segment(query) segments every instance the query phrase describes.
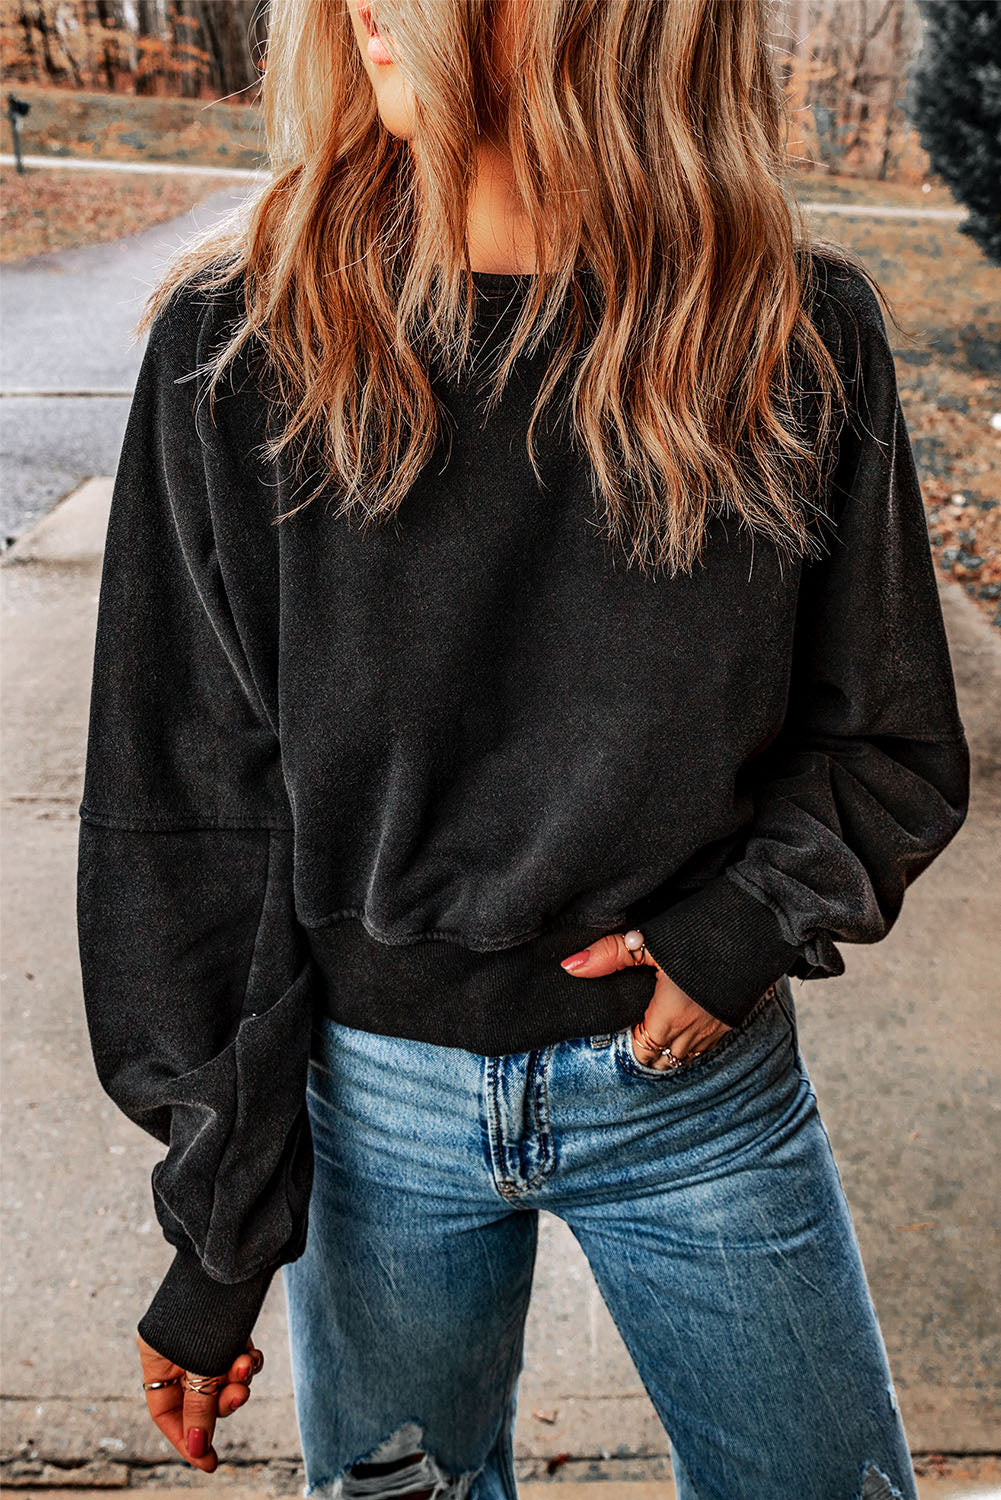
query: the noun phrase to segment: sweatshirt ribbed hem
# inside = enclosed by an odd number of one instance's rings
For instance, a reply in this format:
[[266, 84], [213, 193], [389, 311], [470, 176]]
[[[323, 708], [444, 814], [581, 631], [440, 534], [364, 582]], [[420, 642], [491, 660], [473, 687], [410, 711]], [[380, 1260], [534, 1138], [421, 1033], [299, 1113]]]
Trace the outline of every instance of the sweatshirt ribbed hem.
[[762, 992], [788, 972], [801, 950], [783, 939], [776, 916], [763, 902], [748, 894], [723, 872], [693, 894], [640, 923], [648, 949], [662, 969], [693, 1000], [718, 1019], [733, 1027], [743, 1021]]
[[276, 1268], [271, 1266], [240, 1283], [222, 1283], [207, 1275], [195, 1253], [179, 1249], [137, 1330], [141, 1337], [163, 1356], [189, 1372], [208, 1375], [224, 1373], [244, 1351]]
[[430, 938], [393, 945], [373, 938], [359, 919], [348, 917], [307, 933], [318, 974], [318, 1009], [337, 1022], [360, 1029], [493, 1055], [525, 1051], [564, 1038], [615, 1032], [642, 1017], [656, 981], [652, 967], [638, 967], [587, 980], [573, 977], [560, 967], [560, 961], [616, 927], [614, 923], [599, 926], [557, 925], [514, 947], [479, 952], [452, 940]]
[[[332, 1020], [359, 1029], [493, 1055], [524, 1051], [567, 1038], [613, 1033], [632, 1025], [644, 1015], [657, 979], [652, 966], [632, 966], [610, 975], [588, 978], [567, 974], [560, 961], [610, 932], [626, 930], [632, 924], [624, 918], [597, 926], [557, 925], [516, 946], [483, 953], [449, 940], [429, 938], [397, 945], [372, 938], [359, 918], [347, 917], [307, 933], [318, 976], [317, 1008]], [[742, 1019], [758, 997], [786, 970], [799, 951], [782, 940], [772, 913], [728, 881], [716, 880], [663, 913], [640, 924], [657, 963], [690, 994], [723, 1020]]]

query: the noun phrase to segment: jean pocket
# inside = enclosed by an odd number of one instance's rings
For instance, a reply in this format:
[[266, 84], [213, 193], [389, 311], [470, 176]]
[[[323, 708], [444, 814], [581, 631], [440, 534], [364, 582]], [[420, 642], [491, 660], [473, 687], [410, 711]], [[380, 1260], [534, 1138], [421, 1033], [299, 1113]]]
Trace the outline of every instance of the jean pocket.
[[779, 992], [780, 981], [766, 990], [754, 1003], [745, 1018], [709, 1048], [683, 1060], [676, 1066], [657, 1068], [640, 1061], [635, 1052], [632, 1025], [617, 1033], [615, 1039], [616, 1057], [624, 1072], [633, 1076], [658, 1082], [677, 1080], [684, 1076], [693, 1075], [704, 1076], [730, 1054], [733, 1047], [745, 1039], [749, 1039], [776, 1007], [781, 1005], [783, 1015], [787, 1016], [786, 1008], [781, 1003]]

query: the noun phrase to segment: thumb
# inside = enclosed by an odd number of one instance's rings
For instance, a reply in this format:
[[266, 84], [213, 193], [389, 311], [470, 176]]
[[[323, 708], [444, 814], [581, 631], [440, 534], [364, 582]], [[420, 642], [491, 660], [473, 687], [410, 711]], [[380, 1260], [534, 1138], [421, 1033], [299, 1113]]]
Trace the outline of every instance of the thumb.
[[[218, 1392], [201, 1392], [185, 1389], [183, 1402], [182, 1437], [186, 1450], [193, 1461], [201, 1467], [204, 1460], [217, 1460], [217, 1456], [212, 1448], [212, 1442], [217, 1416]], [[224, 1377], [219, 1387], [226, 1382]]]
[[623, 933], [606, 934], [591, 944], [588, 948], [561, 961], [561, 966], [574, 976], [597, 977], [615, 972], [627, 966], [635, 966], [631, 951], [626, 947]]

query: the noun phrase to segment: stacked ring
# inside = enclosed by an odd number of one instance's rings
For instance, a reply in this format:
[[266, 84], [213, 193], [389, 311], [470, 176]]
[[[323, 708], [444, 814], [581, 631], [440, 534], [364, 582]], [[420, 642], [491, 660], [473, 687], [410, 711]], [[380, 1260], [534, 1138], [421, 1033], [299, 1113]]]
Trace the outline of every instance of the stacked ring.
[[[668, 1058], [672, 1067], [676, 1067], [689, 1058], [700, 1055], [705, 1049], [694, 1049], [682, 1059], [677, 1058], [669, 1045], [662, 1045], [656, 1042], [650, 1035], [641, 1019], [635, 1025], [633, 1029], [637, 1033], [642, 1044], [657, 1054]], [[773, 997], [776, 993], [776, 986], [772, 983], [760, 998], [764, 1000]], [[640, 934], [626, 934], [627, 947], [629, 936], [643, 936]]]

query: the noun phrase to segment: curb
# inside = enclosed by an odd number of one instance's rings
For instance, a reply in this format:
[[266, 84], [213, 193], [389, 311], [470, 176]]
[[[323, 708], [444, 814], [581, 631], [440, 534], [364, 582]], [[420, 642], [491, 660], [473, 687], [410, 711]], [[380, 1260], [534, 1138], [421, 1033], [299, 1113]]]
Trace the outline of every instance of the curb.
[[107, 531], [114, 477], [97, 476], [89, 479], [68, 494], [9, 546], [0, 558], [0, 566], [34, 563], [49, 565], [92, 565], [101, 563]]

